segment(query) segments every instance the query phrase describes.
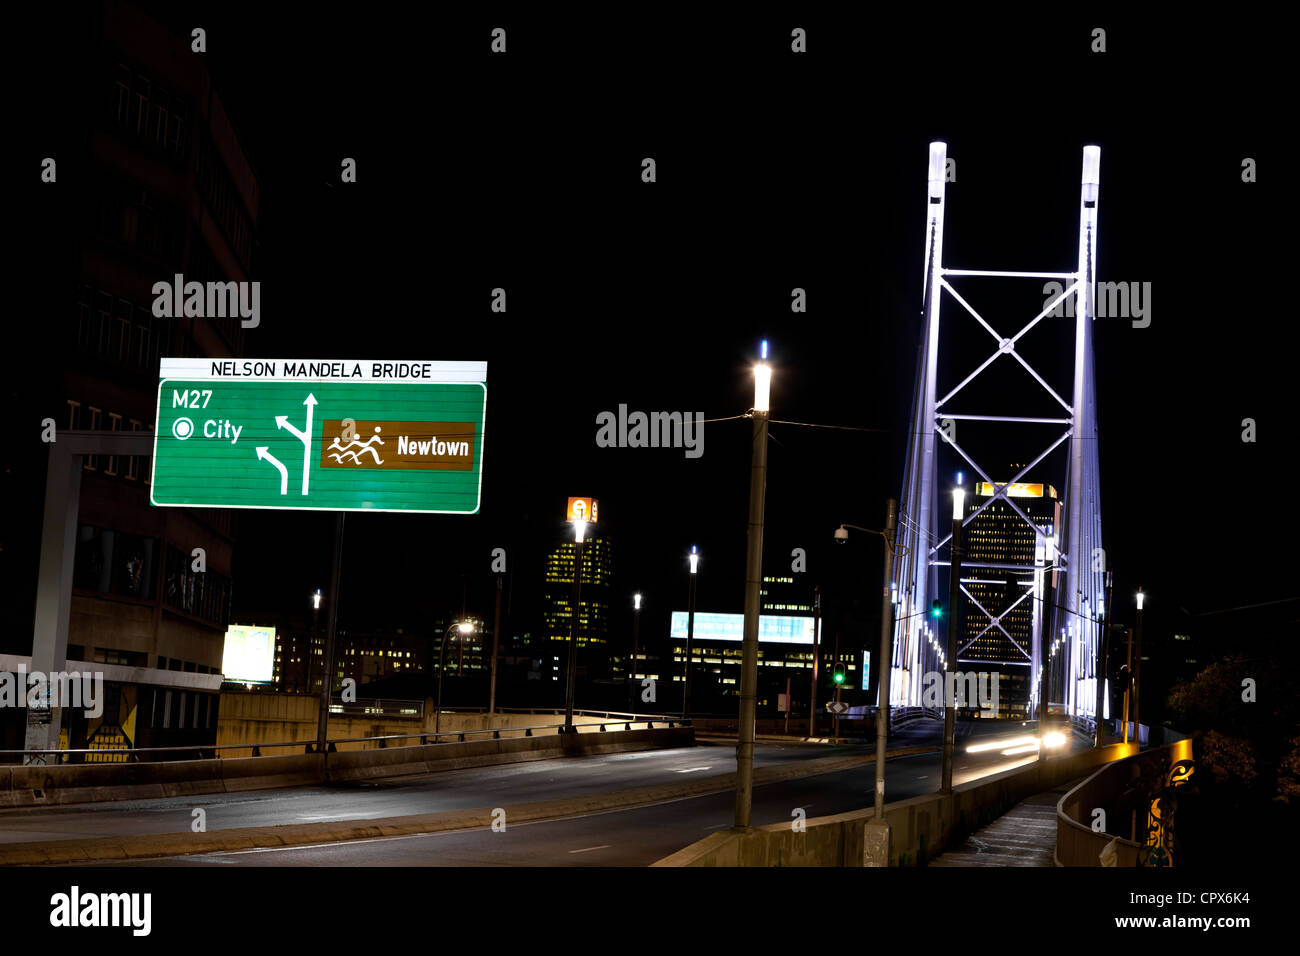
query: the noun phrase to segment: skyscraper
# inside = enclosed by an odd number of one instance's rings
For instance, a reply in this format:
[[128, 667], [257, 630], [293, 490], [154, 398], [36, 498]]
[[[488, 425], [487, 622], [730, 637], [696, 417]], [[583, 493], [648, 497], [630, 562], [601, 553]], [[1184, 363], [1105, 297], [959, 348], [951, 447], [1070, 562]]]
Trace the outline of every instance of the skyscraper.
[[[1032, 528], [1005, 499], [990, 504], [964, 528], [965, 562], [998, 565], [994, 567], [963, 567], [963, 587], [961, 633], [957, 658], [958, 665], [968, 664], [999, 673], [999, 716], [1022, 716], [1030, 698], [1030, 678], [1039, 601], [1033, 591], [1033, 571], [1021, 569], [1034, 567], [1039, 532], [1048, 534], [1059, 525], [1060, 503], [1052, 485], [1015, 483], [1007, 494], [1034, 523]], [[994, 485], [978, 482], [965, 507], [968, 516], [983, 507], [994, 492]]]
[[[580, 603], [576, 631], [579, 652], [599, 650], [597, 657], [604, 662], [608, 657], [611, 598], [610, 586], [613, 570], [612, 543], [606, 534], [585, 537], [583, 548]], [[542, 637], [546, 648], [563, 662], [573, 623], [573, 589], [575, 554], [575, 543], [571, 538], [557, 544], [547, 555], [545, 566]], [[590, 667], [598, 662], [588, 653], [585, 663]]]

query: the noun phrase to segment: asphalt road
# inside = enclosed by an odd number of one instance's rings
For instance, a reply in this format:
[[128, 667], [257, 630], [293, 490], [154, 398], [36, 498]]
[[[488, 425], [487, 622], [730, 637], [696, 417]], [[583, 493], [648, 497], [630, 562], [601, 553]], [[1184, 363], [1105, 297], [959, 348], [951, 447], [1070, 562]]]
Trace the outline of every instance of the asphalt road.
[[[733, 822], [734, 796], [731, 790], [647, 806], [516, 825], [497, 833], [488, 828], [290, 848], [229, 852], [138, 861], [130, 865], [157, 866], [645, 866]], [[511, 789], [498, 805], [546, 798], [542, 794], [558, 795], [568, 786], [594, 786], [603, 793], [623, 786], [592, 780], [606, 772], [598, 766], [608, 760], [621, 780], [629, 758], [658, 758], [646, 783], [663, 783], [668, 774], [695, 772], [727, 773], [734, 770], [734, 750], [727, 746], [561, 761], [524, 766], [542, 776], [517, 780], [523, 789]], [[751, 820], [755, 826], [790, 821], [800, 808], [808, 818], [860, 809], [872, 802], [874, 767], [868, 764], [857, 768], [755, 787]], [[934, 792], [939, 784], [942, 757], [937, 753], [894, 758], [889, 762], [886, 777], [887, 797], [892, 801]], [[1001, 745], [975, 754], [959, 748], [953, 776], [958, 784], [1035, 760], [1034, 753], [1006, 756]], [[796, 744], [760, 744], [765, 765], [864, 749]], [[982, 741], [968, 732], [1011, 736], [1017, 729], [984, 725], [960, 729], [966, 745]], [[481, 797], [484, 780], [458, 806], [494, 805]], [[909, 731], [910, 742], [938, 736], [936, 724]], [[486, 772], [498, 776], [511, 767]], [[909, 741], [899, 740], [891, 746], [906, 746]], [[355, 804], [348, 815], [358, 817]], [[434, 782], [451, 777], [440, 773]], [[1076, 738], [1071, 747], [1084, 746]], [[455, 798], [464, 790], [457, 784]]]
[[[0, 842], [25, 842], [190, 831], [195, 807], [205, 810], [207, 830], [383, 818], [568, 798], [673, 783], [685, 776], [721, 775], [735, 772], [734, 746], [720, 741], [702, 746], [577, 758], [560, 758], [345, 785], [294, 788], [0, 811]], [[756, 747], [755, 767], [769, 767], [823, 757], [863, 753], [862, 747], [760, 742]], [[898, 746], [909, 746], [927, 736], [917, 731], [899, 737]]]

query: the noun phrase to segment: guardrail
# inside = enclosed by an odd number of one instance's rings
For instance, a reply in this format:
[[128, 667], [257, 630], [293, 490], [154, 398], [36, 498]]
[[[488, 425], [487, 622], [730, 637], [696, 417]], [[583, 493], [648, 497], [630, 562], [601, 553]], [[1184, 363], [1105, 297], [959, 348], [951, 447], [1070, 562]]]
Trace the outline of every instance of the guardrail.
[[[188, 754], [190, 759], [218, 759], [222, 750], [252, 750], [252, 757], [266, 756], [262, 749], [289, 748], [305, 748], [303, 752], [310, 755], [317, 752], [317, 742], [299, 740], [283, 742], [187, 745], [116, 750], [82, 748], [54, 749], [0, 750], [0, 763], [6, 755], [16, 755], [39, 760], [24, 760], [28, 764], [47, 764], [46, 756], [55, 755], [55, 763], [71, 762], [58, 758], [76, 754], [91, 754], [112, 758], [123, 754], [127, 760], [80, 761], [82, 763], [101, 763], [142, 762], [140, 755], [153, 753]], [[326, 741], [327, 752], [337, 752], [337, 744], [374, 743], [376, 749], [386, 749], [392, 741], [417, 739], [419, 745], [467, 742], [467, 737], [487, 737], [494, 739], [537, 736], [536, 731], [551, 731], [562, 733], [567, 724], [557, 723], [518, 727], [430, 732], [350, 738], [333, 738]], [[575, 733], [583, 727], [599, 726], [599, 733], [612, 730], [656, 729], [656, 724], [669, 729], [692, 726], [692, 719], [662, 715], [635, 715], [612, 712], [575, 712], [575, 716], [601, 718], [600, 722], [573, 725]], [[515, 711], [529, 714], [535, 711]]]
[[[1162, 783], [1179, 783], [1191, 774], [1192, 741], [1186, 738], [1140, 753], [1132, 743], [1133, 755], [1103, 766], [1065, 794], [1057, 804], [1057, 833], [1054, 860], [1058, 866], [1100, 866], [1131, 867], [1139, 865], [1142, 845], [1113, 831], [1129, 829], [1131, 838], [1138, 824], [1136, 815], [1141, 814], [1141, 834], [1146, 834], [1149, 788], [1138, 785], [1145, 776], [1151, 792], [1157, 792]], [[1106, 823], [1102, 830], [1095, 830], [1092, 825], [1099, 809]]]

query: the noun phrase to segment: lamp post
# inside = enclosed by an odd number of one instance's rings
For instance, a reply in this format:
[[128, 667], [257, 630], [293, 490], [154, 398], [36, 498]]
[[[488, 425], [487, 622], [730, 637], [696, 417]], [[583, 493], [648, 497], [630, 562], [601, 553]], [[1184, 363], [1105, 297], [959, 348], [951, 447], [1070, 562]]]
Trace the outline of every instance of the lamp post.
[[575, 529], [575, 555], [570, 644], [569, 649], [566, 689], [566, 708], [564, 733], [574, 733], [573, 719], [576, 679], [576, 656], [578, 621], [580, 609], [580, 599], [583, 546], [587, 521], [583, 518], [575, 518], [573, 522]]
[[473, 624], [466, 622], [460, 622], [451, 624], [444, 632], [440, 646], [438, 679], [437, 686], [437, 698], [435, 716], [435, 742], [436, 744], [440, 725], [442, 680], [443, 676], [445, 657], [445, 648], [447, 636], [455, 628], [462, 636], [473, 632]]
[[342, 555], [346, 512], [340, 510], [336, 515], [332, 570], [331, 575], [331, 601], [323, 659], [324, 667], [318, 718], [316, 752], [324, 756], [326, 752], [330, 699], [335, 672], [334, 658], [339, 612], [341, 588], [340, 584]]
[[[889, 848], [888, 824], [884, 820], [885, 765], [890, 709], [890, 683], [893, 655], [893, 632], [897, 623], [917, 615], [912, 613], [897, 621], [893, 618], [896, 599], [895, 585], [893, 580], [898, 507], [897, 499], [890, 498], [887, 505], [886, 527], [883, 533], [851, 525], [842, 525], [835, 533], [836, 540], [842, 542], [847, 540], [849, 528], [882, 534], [885, 541], [884, 579], [882, 593], [882, 622], [878, 664], [878, 680], [876, 768], [874, 825], [885, 828], [884, 837], [877, 837], [872, 865], [887, 865]], [[878, 851], [883, 845], [883, 863]]]
[[1134, 673], [1133, 708], [1134, 738], [1141, 748], [1140, 733], [1140, 703], [1143, 619], [1144, 594], [1140, 586], [1136, 596], [1137, 613], [1136, 618], [1136, 660]]
[[693, 626], [695, 611], [697, 571], [699, 559], [696, 546], [693, 545], [688, 556], [690, 567], [688, 602], [688, 629], [684, 669], [683, 704], [682, 714], [684, 718], [689, 716], [691, 689], [691, 663], [693, 640]]
[[955, 714], [956, 702], [954, 669], [958, 651], [958, 639], [960, 576], [962, 551], [961, 542], [964, 507], [964, 490], [961, 486], [959, 474], [958, 485], [953, 491], [953, 516], [952, 527], [948, 623], [944, 689], [945, 703], [944, 730], [944, 745], [942, 765], [941, 794], [952, 793], [953, 757], [955, 742]]
[[493, 632], [492, 654], [490, 668], [489, 714], [495, 714], [496, 689], [501, 619], [501, 611], [503, 584], [503, 575], [499, 571], [496, 576], [496, 591]]
[[1055, 567], [1057, 559], [1055, 529], [1049, 524], [1044, 544], [1045, 568], [1042, 576], [1045, 593], [1041, 615], [1041, 632], [1039, 637], [1040, 657], [1038, 725], [1039, 739], [1038, 760], [1045, 761], [1047, 756], [1045, 742], [1049, 722], [1050, 664], [1052, 649], [1049, 645], [1055, 619], [1054, 613], [1056, 572]]
[[313, 630], [307, 654], [306, 681], [306, 689], [309, 694], [312, 688], [311, 678], [312, 662], [314, 657], [315, 645], [318, 635], [318, 623], [319, 611], [322, 598], [321, 589], [318, 588], [311, 597], [313, 608]]
[[1102, 747], [1105, 741], [1103, 730], [1103, 715], [1107, 706], [1106, 681], [1108, 669], [1108, 660], [1111, 611], [1113, 603], [1113, 572], [1107, 570], [1105, 600], [1102, 618], [1102, 632], [1098, 650], [1098, 658], [1095, 671], [1096, 685], [1094, 723], [1094, 748]]
[[814, 632], [812, 658], [812, 674], [810, 699], [809, 737], [815, 737], [817, 683], [819, 675], [819, 642], [821, 601], [819, 585], [814, 591]]
[[767, 363], [767, 343], [764, 339], [761, 348], [761, 360], [754, 368], [755, 391], [751, 445], [751, 468], [749, 498], [742, 668], [740, 688], [735, 817], [735, 827], [749, 829], [752, 804], [756, 703], [757, 666], [765, 492], [772, 369]]
[[639, 635], [639, 620], [642, 598], [642, 594], [638, 592], [633, 595], [634, 605], [634, 619], [632, 653], [629, 671], [629, 712], [633, 712], [636, 677], [636, 663], [638, 651]]
[[1130, 702], [1133, 691], [1132, 662], [1133, 650], [1133, 632], [1131, 628], [1126, 628], [1127, 639], [1126, 644], [1127, 661], [1123, 671], [1125, 677], [1124, 682], [1123, 720], [1124, 724], [1123, 741], [1126, 745], [1129, 741], [1129, 728]]

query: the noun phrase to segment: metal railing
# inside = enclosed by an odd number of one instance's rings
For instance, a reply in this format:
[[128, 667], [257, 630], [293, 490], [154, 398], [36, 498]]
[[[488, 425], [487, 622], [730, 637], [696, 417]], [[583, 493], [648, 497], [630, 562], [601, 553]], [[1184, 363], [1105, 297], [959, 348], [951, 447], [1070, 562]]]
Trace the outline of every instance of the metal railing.
[[[252, 757], [268, 756], [262, 750], [281, 748], [303, 748], [306, 754], [317, 753], [316, 740], [282, 742], [185, 745], [114, 750], [83, 748], [12, 750], [0, 750], [0, 763], [8, 755], [41, 758], [24, 762], [29, 765], [63, 764], [70, 762], [58, 758], [75, 754], [93, 754], [108, 758], [101, 761], [80, 761], [82, 765], [104, 763], [142, 762], [140, 754], [171, 753], [189, 755], [178, 759], [217, 759], [221, 751], [252, 750]], [[480, 730], [423, 731], [418, 733], [350, 738], [327, 739], [327, 752], [337, 752], [337, 744], [374, 743], [378, 749], [388, 748], [391, 741], [419, 739], [419, 745], [467, 742], [467, 738], [490, 736], [490, 740], [537, 736], [537, 731], [559, 731], [567, 725], [561, 722], [520, 727], [489, 728]], [[575, 717], [600, 718], [592, 723], [574, 724], [576, 733], [584, 727], [599, 727], [598, 732], [633, 730], [635, 725], [644, 725], [644, 729], [669, 729], [693, 726], [690, 718], [662, 715], [637, 715], [625, 713], [574, 711]], [[559, 710], [517, 710], [516, 713], [559, 713]], [[55, 761], [46, 761], [47, 755], [55, 755]], [[126, 759], [115, 759], [119, 754]]]

